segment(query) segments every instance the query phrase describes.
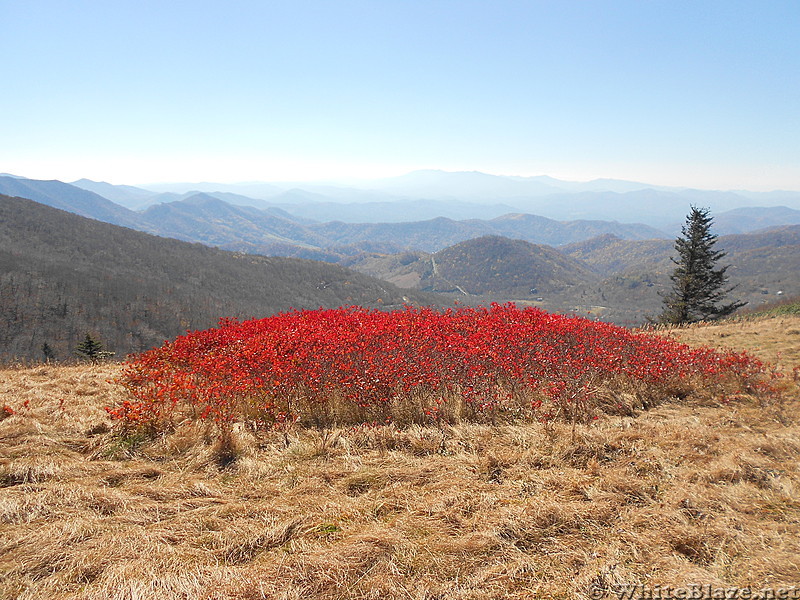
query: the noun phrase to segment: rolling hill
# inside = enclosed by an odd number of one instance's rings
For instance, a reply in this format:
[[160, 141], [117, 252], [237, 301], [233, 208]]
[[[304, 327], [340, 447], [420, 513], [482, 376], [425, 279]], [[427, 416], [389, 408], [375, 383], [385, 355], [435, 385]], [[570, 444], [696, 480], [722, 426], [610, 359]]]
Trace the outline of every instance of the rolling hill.
[[[0, 188], [18, 189], [42, 202], [101, 220], [107, 220], [154, 234], [245, 253], [312, 259], [345, 265], [397, 285], [502, 300], [529, 301], [552, 311], [589, 313], [619, 322], [641, 323], [646, 316], [659, 313], [662, 293], [668, 288], [673, 239], [646, 225], [587, 220], [561, 221], [519, 212], [489, 219], [453, 219], [442, 217], [420, 221], [371, 223], [319, 222], [277, 207], [260, 208], [243, 204], [248, 198], [233, 192], [166, 192], [172, 200], [156, 204], [138, 212], [125, 209], [88, 190], [61, 183], [30, 180], [0, 176]], [[796, 230], [791, 226], [752, 233], [721, 236], [719, 246], [729, 252], [731, 282], [739, 286], [736, 292], [753, 305], [779, 294], [799, 292]], [[798, 211], [784, 207], [742, 208], [716, 216], [729, 228], [794, 220]], [[678, 195], [676, 190], [650, 190], [620, 185], [613, 191], [570, 190], [576, 194], [600, 193], [625, 196], [631, 211], [643, 194], [667, 202], [665, 194]], [[540, 247], [537, 254], [527, 247], [506, 248], [505, 257], [482, 248], [492, 236], [520, 240]], [[457, 260], [448, 261], [434, 255], [456, 245], [481, 238], [485, 241], [460, 248]], [[557, 247], [573, 261], [556, 269], [555, 255], [540, 248], [545, 245]], [[718, 202], [742, 202], [737, 194], [716, 193]], [[698, 190], [683, 190], [684, 199], [700, 197]], [[301, 203], [311, 192], [294, 190]], [[479, 268], [491, 263], [495, 270], [487, 275]], [[138, 193], [137, 188], [119, 190], [122, 194]], [[334, 193], [323, 186], [317, 187], [318, 192]], [[365, 211], [375, 204], [365, 199]], [[197, 187], [213, 190], [213, 183]], [[555, 269], [549, 277], [545, 264]], [[540, 279], [554, 283], [540, 286]]]
[[438, 272], [447, 280], [455, 282], [466, 292], [473, 295], [502, 294], [514, 298], [553, 293], [577, 285], [589, 283], [597, 279], [595, 274], [583, 264], [548, 246], [532, 244], [521, 240], [514, 240], [499, 236], [486, 236], [458, 244], [437, 252], [434, 257]]
[[523, 240], [516, 240], [494, 235], [489, 235], [459, 243], [432, 254], [417, 252], [406, 252], [390, 255], [375, 253], [366, 253], [342, 262], [353, 269], [399, 284], [428, 291], [451, 292], [473, 296], [491, 296], [507, 299], [533, 299], [539, 295], [561, 292], [572, 287], [598, 281], [600, 277], [583, 263], [568, 256], [549, 246], [532, 244]]

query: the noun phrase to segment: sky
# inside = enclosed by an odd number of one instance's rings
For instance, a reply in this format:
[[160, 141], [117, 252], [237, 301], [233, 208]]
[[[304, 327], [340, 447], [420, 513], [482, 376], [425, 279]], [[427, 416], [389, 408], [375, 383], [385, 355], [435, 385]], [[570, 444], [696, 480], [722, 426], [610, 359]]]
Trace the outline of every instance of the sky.
[[548, 175], [577, 182], [605, 177], [709, 189], [800, 190], [800, 8], [798, 0], [630, 0], [276, 0], [244, 1], [0, 0], [0, 171], [37, 179], [75, 180], [83, 177], [120, 185], [177, 181], [301, 181], [396, 176], [416, 169], [473, 170], [506, 175]]

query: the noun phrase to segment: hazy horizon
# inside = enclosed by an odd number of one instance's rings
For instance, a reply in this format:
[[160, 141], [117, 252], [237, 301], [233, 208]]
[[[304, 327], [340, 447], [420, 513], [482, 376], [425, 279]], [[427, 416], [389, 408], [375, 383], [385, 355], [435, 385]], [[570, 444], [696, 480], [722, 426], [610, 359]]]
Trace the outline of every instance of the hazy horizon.
[[403, 2], [372, 0], [215, 3], [207, 1], [187, 5], [125, 1], [102, 4], [84, 1], [33, 0], [24, 3], [0, 2], [0, 51], [11, 58], [0, 66], [8, 90], [0, 100], [0, 171], [35, 179], [90, 180], [129, 185], [206, 181], [223, 183], [350, 180], [399, 176], [422, 168], [552, 178], [580, 182], [606, 178], [696, 189], [767, 191], [800, 189], [800, 119], [796, 108], [800, 90], [800, 48], [796, 43], [800, 4], [789, 0], [770, 2], [648, 2], [603, 0], [591, 3], [557, 3], [533, 0]]
[[776, 188], [770, 189], [722, 188], [704, 188], [685, 185], [664, 185], [646, 181], [605, 177], [582, 180], [557, 178], [548, 174], [534, 175], [524, 175], [505, 173], [493, 173], [478, 170], [458, 171], [430, 168], [409, 171], [383, 177], [362, 178], [352, 177], [295, 180], [261, 179], [224, 181], [207, 179], [191, 181], [168, 180], [160, 181], [126, 181], [114, 182], [82, 176], [68, 179], [52, 177], [30, 177], [25, 174], [17, 173], [0, 172], [0, 176], [6, 176], [34, 180], [56, 180], [71, 184], [83, 180], [95, 183], [134, 187], [150, 191], [159, 191], [163, 188], [186, 186], [186, 191], [190, 191], [193, 185], [205, 187], [218, 184], [224, 187], [271, 185], [288, 189], [294, 186], [326, 186], [367, 190], [375, 189], [372, 184], [385, 183], [422, 173], [441, 173], [446, 175], [475, 174], [501, 178], [507, 178], [520, 180], [529, 179], [535, 180], [539, 179], [550, 180], [555, 187], [559, 184], [578, 186], [598, 183], [597, 190], [607, 189], [602, 186], [602, 182], [630, 184], [646, 189], [696, 190], [706, 192], [749, 192], [758, 193], [783, 192], [800, 194], [800, 189]]

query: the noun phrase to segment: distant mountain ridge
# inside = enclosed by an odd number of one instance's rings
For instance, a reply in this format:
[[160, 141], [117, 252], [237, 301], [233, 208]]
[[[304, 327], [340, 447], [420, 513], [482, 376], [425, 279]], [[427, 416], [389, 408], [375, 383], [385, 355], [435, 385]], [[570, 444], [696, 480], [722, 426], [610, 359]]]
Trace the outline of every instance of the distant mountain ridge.
[[751, 232], [770, 227], [780, 227], [800, 224], [800, 211], [784, 206], [777, 206], [773, 207], [747, 207], [730, 210], [714, 217], [714, 228], [719, 235]]
[[[318, 223], [316, 234], [324, 234], [325, 230], [347, 239], [325, 241], [317, 250], [327, 252], [331, 246], [362, 242], [356, 230], [383, 231], [385, 236], [394, 227], [402, 233], [414, 222], [418, 230], [430, 229], [430, 222], [441, 216], [455, 222], [500, 220], [515, 212], [566, 224], [574, 221], [603, 223], [603, 231], [573, 224], [563, 238], [504, 229], [499, 221], [477, 229], [474, 236], [495, 234], [525, 239], [536, 243], [565, 244], [609, 232], [620, 237], [672, 237], [678, 233], [689, 204], [711, 208], [719, 234], [742, 233], [765, 227], [800, 223], [800, 193], [788, 191], [764, 192], [724, 192], [652, 186], [643, 183], [609, 180], [566, 182], [547, 177], [505, 177], [476, 172], [419, 171], [399, 177], [358, 184], [381, 189], [360, 189], [322, 184], [173, 184], [160, 186], [161, 191], [82, 180], [69, 184], [31, 180], [14, 176], [0, 176], [0, 193], [20, 195], [86, 216], [163, 235], [187, 236], [167, 230], [163, 224], [142, 216], [148, 207], [182, 201], [201, 193], [237, 207], [256, 208], [272, 216], [310, 226]], [[267, 227], [262, 243], [206, 232], [208, 238], [219, 238], [221, 244], [253, 244], [263, 250], [273, 244], [276, 232]], [[629, 225], [632, 220], [641, 221], [639, 236], [613, 228], [609, 223]], [[213, 228], [204, 215], [192, 215], [182, 208], [183, 219], [198, 218], [204, 228]], [[456, 233], [443, 231], [448, 236], [441, 247], [463, 240]], [[441, 197], [416, 198], [399, 195], [409, 190]], [[308, 233], [296, 240], [301, 250], [314, 235]], [[199, 224], [182, 223], [177, 231], [199, 229]], [[780, 199], [782, 206], [752, 206], [752, 202], [767, 203]], [[109, 196], [138, 211], [115, 207]], [[503, 194], [514, 194], [527, 189], [528, 196], [511, 196], [502, 203]], [[247, 197], [244, 191], [259, 193], [261, 198]], [[347, 223], [350, 227], [331, 224], [335, 221]], [[82, 193], [81, 189], [94, 193], [93, 197]], [[401, 223], [405, 226], [378, 227]], [[496, 194], [487, 201], [488, 192]], [[647, 223], [652, 228], [644, 234]], [[582, 227], [585, 232], [574, 235]]]
[[121, 185], [115, 185], [104, 182], [96, 182], [85, 178], [70, 183], [70, 185], [95, 193], [122, 206], [131, 210], [138, 210], [144, 208], [154, 196], [154, 193], [144, 189], [133, 186]]
[[[654, 185], [646, 183], [611, 179], [597, 179], [586, 182], [565, 181], [546, 176], [523, 177], [494, 175], [478, 172], [451, 172], [436, 170], [422, 170], [395, 177], [338, 184], [314, 182], [251, 183], [233, 184], [211, 183], [162, 184], [150, 187], [153, 202], [176, 199], [190, 191], [209, 193], [235, 204], [247, 204], [261, 208], [269, 204], [317, 221], [330, 220], [330, 212], [319, 218], [313, 214], [314, 206], [320, 204], [365, 205], [362, 214], [355, 205], [345, 209], [336, 219], [351, 222], [417, 221], [443, 215], [458, 221], [468, 218], [489, 218], [510, 212], [532, 213], [556, 220], [610, 220], [624, 222], [637, 221], [675, 235], [691, 204], [708, 208], [715, 214], [739, 208], [784, 206], [800, 211], [800, 191], [751, 192], [746, 190], [718, 191]], [[460, 212], [453, 206], [447, 211], [432, 215], [419, 204], [420, 210], [407, 201], [435, 201], [443, 205], [458, 203], [471, 206], [472, 213]], [[392, 206], [402, 202], [408, 211], [399, 216]], [[155, 197], [166, 191], [176, 196]], [[494, 214], [478, 212], [494, 210]]]
[[553, 245], [565, 244], [605, 233], [636, 239], [666, 236], [661, 232], [645, 225], [598, 221], [561, 222], [533, 215], [509, 214], [489, 219], [471, 219], [457, 220], [441, 217], [419, 221], [379, 223], [312, 222], [309, 218], [292, 215], [289, 211], [273, 207], [263, 210], [251, 206], [233, 205], [212, 194], [202, 192], [174, 201], [152, 205], [143, 211], [130, 211], [93, 192], [59, 182], [44, 182], [0, 177], [0, 192], [25, 197], [89, 217], [159, 235], [224, 247], [234, 247], [255, 253], [264, 252], [271, 248], [284, 247], [293, 252], [312, 249], [325, 252], [338, 247], [376, 243], [432, 252], [456, 243], [485, 235], [498, 235]]

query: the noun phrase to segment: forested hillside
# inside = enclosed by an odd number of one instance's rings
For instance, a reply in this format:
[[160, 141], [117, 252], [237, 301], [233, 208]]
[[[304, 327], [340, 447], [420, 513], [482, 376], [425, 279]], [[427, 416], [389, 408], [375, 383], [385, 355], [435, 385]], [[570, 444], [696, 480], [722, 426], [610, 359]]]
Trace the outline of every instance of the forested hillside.
[[400, 285], [438, 292], [457, 292], [463, 295], [492, 295], [499, 299], [532, 299], [543, 294], [551, 295], [579, 285], [585, 285], [599, 280], [598, 276], [584, 263], [568, 256], [549, 246], [536, 244], [495, 235], [489, 235], [459, 243], [432, 254], [421, 252], [403, 252], [395, 254], [363, 253], [341, 263], [346, 266]]
[[67, 358], [88, 331], [118, 355], [145, 349], [188, 330], [212, 327], [220, 317], [258, 317], [293, 308], [333, 307], [350, 304], [382, 306], [411, 302], [436, 303], [436, 297], [403, 289], [335, 265], [290, 258], [272, 258], [234, 253], [147, 234], [85, 218], [24, 199], [0, 196], [0, 359], [42, 358], [41, 348], [46, 342], [55, 352], [57, 358]]

